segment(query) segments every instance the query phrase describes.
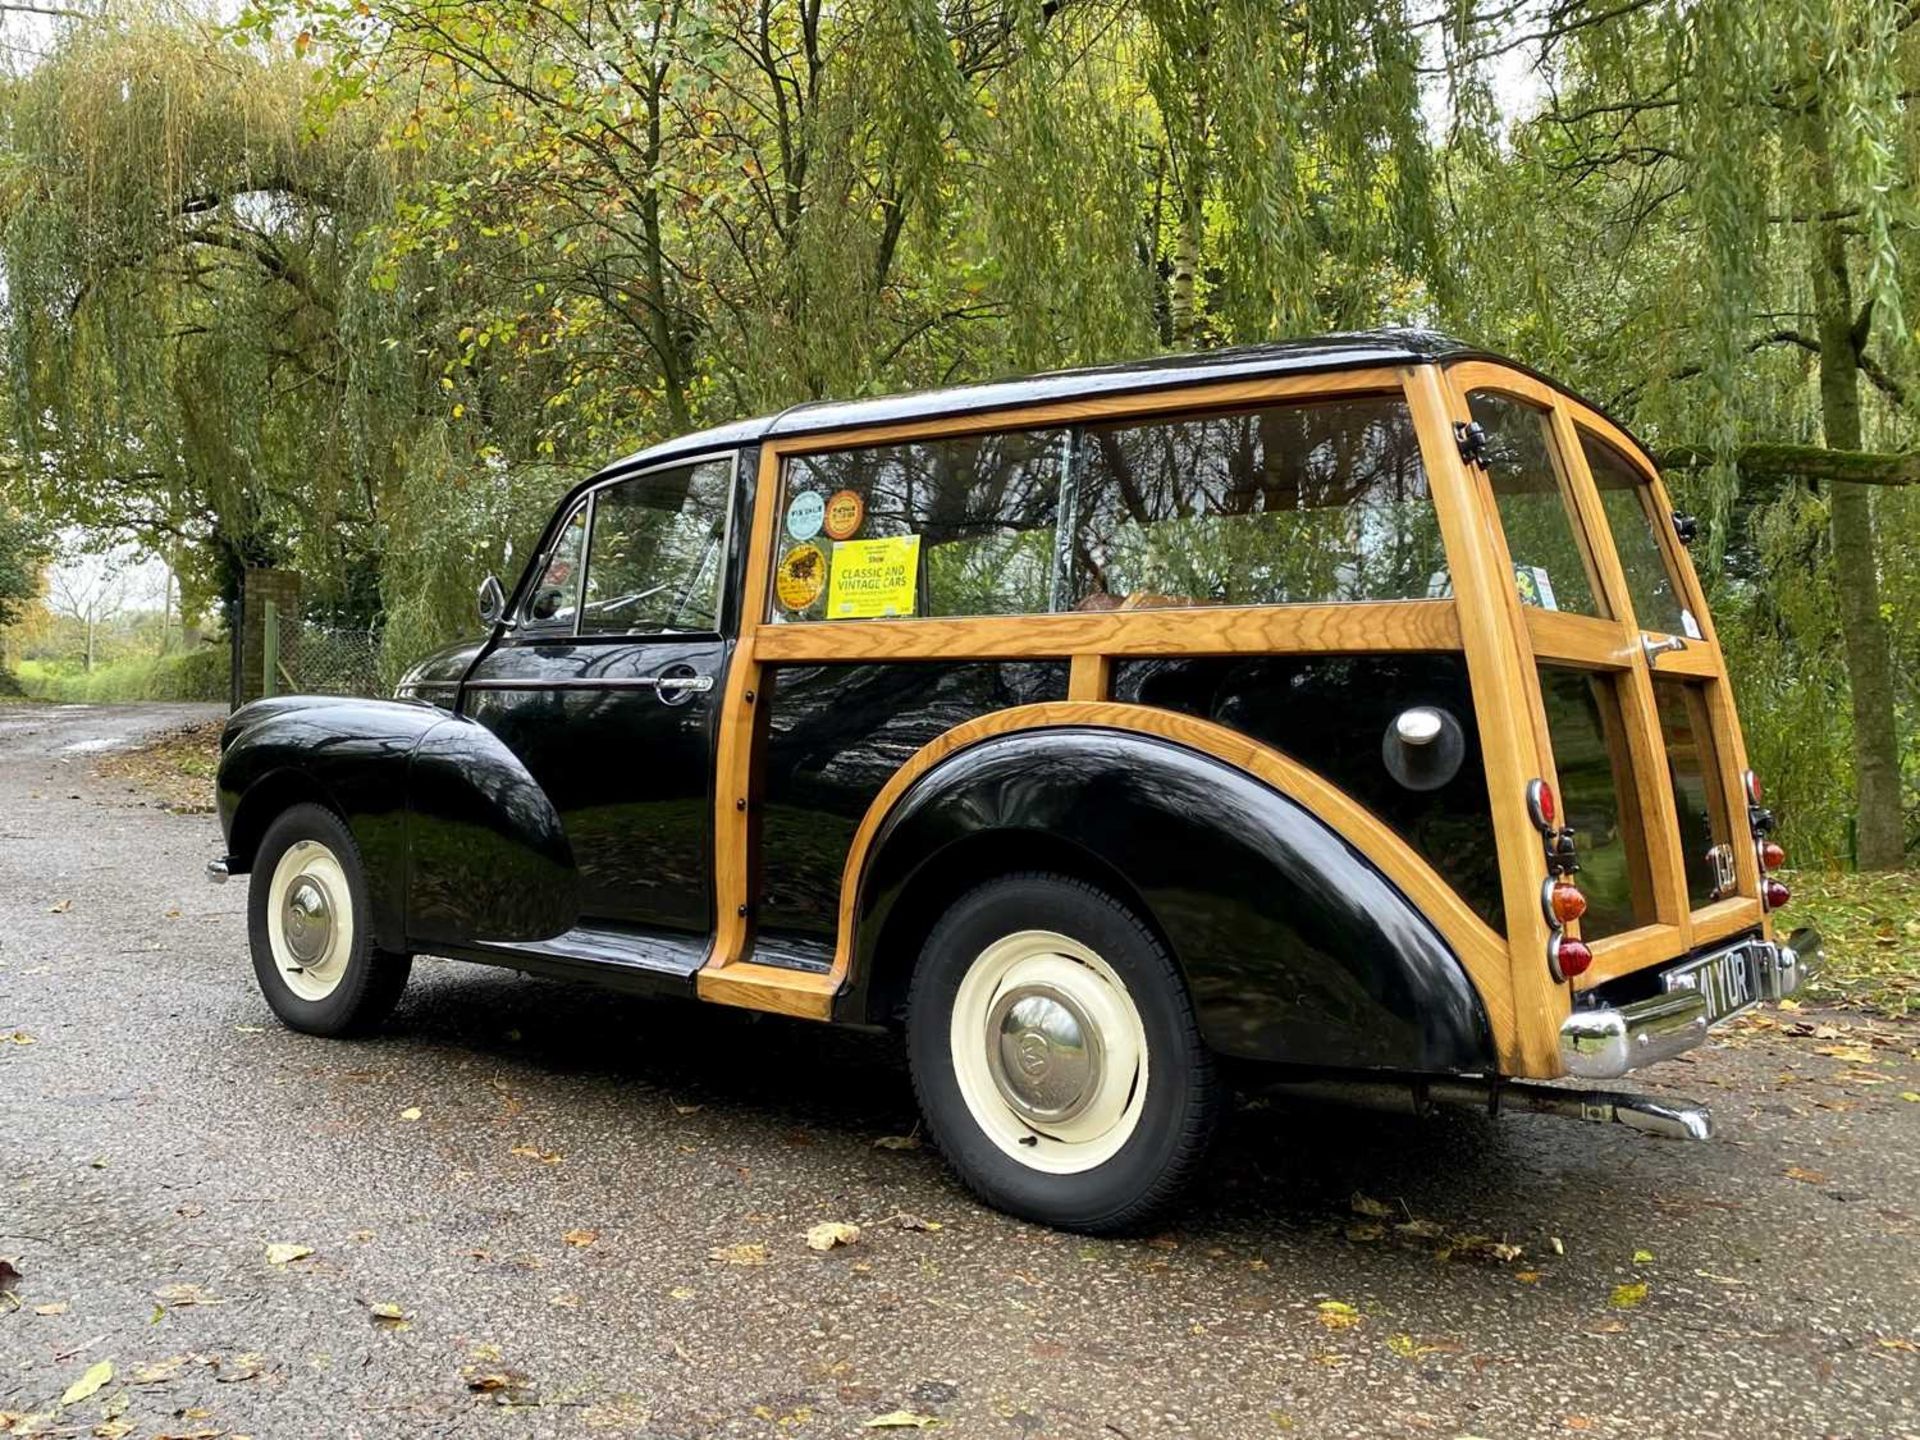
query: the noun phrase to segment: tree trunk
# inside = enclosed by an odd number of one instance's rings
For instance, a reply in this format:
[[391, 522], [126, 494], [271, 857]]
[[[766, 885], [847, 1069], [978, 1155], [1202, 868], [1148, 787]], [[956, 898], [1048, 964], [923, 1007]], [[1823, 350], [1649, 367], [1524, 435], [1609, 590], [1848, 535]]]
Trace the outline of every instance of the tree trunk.
[[[1904, 862], [1903, 815], [1890, 644], [1881, 608], [1871, 488], [1837, 480], [1829, 490], [1831, 543], [1839, 590], [1839, 617], [1850, 685], [1857, 815], [1857, 863], [1861, 870], [1898, 869]], [[1856, 333], [1844, 233], [1836, 221], [1817, 221], [1811, 262], [1819, 329], [1819, 375], [1824, 440], [1829, 449], [1859, 451], [1862, 443], [1858, 360], [1864, 337]], [[1815, 115], [1810, 126], [1823, 212], [1833, 213], [1833, 180], [1825, 115]]]

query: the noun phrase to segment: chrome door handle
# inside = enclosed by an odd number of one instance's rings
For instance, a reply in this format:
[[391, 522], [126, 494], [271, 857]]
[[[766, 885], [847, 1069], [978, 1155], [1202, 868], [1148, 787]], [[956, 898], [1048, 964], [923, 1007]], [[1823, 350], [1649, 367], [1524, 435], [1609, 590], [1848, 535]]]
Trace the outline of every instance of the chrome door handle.
[[713, 687], [713, 677], [709, 674], [696, 673], [690, 665], [676, 664], [654, 680], [656, 698], [660, 704], [676, 707], [687, 703], [694, 695], [710, 691]]
[[1668, 636], [1658, 641], [1643, 633], [1641, 642], [1646, 659], [1650, 667], [1660, 654], [1683, 651], [1688, 648], [1688, 640], [1679, 636]]

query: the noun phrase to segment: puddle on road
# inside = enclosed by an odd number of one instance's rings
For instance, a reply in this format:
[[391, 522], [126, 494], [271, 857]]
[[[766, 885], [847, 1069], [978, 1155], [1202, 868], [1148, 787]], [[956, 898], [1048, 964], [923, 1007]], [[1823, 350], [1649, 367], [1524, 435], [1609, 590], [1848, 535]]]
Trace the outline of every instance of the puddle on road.
[[132, 742], [125, 737], [102, 737], [76, 741], [62, 747], [58, 754], [94, 753], [121, 748]]

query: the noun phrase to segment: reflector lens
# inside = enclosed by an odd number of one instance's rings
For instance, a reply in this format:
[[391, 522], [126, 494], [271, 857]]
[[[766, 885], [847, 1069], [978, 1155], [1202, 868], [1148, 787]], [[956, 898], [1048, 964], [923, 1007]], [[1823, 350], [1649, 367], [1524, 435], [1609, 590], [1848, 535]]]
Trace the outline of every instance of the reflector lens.
[[1562, 882], [1555, 885], [1551, 891], [1550, 902], [1552, 913], [1557, 922], [1564, 925], [1578, 920], [1587, 910], [1587, 902], [1582, 892], [1571, 883]]
[[1760, 859], [1763, 868], [1768, 871], [1780, 869], [1786, 862], [1786, 855], [1782, 846], [1773, 841], [1764, 841], [1760, 847]]
[[1538, 828], [1544, 831], [1553, 830], [1556, 820], [1556, 808], [1552, 789], [1543, 781], [1535, 778], [1527, 787], [1527, 802], [1531, 817]]
[[1748, 770], [1743, 773], [1743, 780], [1749, 803], [1755, 805], [1760, 805], [1763, 801], [1762, 787], [1759, 778], [1752, 770]]
[[1565, 979], [1570, 980], [1584, 973], [1592, 964], [1593, 956], [1589, 948], [1578, 939], [1566, 938], [1560, 942], [1557, 955], [1560, 972]]
[[1791, 898], [1791, 894], [1786, 885], [1777, 879], [1770, 878], [1763, 884], [1763, 893], [1767, 908], [1771, 910], [1777, 910], [1788, 904]]

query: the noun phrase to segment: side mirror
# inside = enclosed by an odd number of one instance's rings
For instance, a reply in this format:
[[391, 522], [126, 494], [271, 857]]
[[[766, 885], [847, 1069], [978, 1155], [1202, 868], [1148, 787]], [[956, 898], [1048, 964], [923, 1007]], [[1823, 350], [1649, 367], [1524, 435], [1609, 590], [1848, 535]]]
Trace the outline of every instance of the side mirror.
[[495, 576], [488, 575], [478, 587], [477, 602], [479, 617], [483, 625], [491, 629], [499, 623], [506, 609], [506, 597], [500, 582]]

